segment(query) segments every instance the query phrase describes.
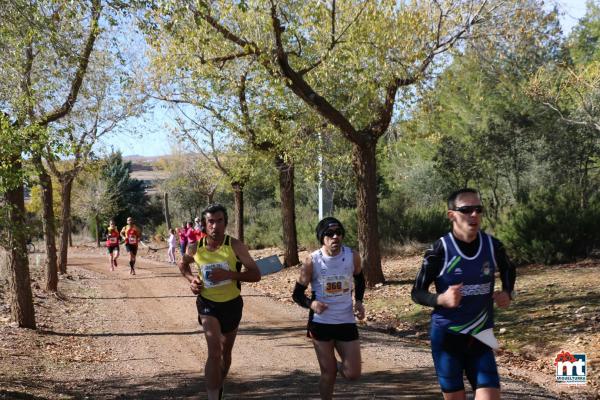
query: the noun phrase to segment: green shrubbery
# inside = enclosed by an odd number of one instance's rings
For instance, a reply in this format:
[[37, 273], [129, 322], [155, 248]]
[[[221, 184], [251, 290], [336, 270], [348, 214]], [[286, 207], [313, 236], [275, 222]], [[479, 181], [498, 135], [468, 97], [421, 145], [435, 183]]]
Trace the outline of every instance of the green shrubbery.
[[[244, 241], [250, 248], [257, 249], [268, 247], [281, 247], [283, 240], [283, 233], [281, 216], [281, 212], [278, 205], [269, 207], [264, 206], [251, 211], [245, 225]], [[315, 228], [318, 221], [315, 210], [305, 205], [296, 207], [296, 218], [297, 240], [299, 247], [311, 249], [319, 247], [315, 236]], [[348, 244], [353, 245], [347, 239], [356, 243], [356, 235], [354, 229], [356, 222], [355, 212], [353, 217], [351, 212], [342, 209], [337, 217], [343, 222], [345, 226], [351, 225], [349, 235], [344, 241]]]
[[[438, 238], [448, 231], [450, 226], [443, 208], [422, 208], [408, 207], [399, 195], [380, 201], [379, 214], [380, 237], [384, 241], [390, 243], [431, 242]], [[245, 241], [248, 246], [255, 249], [268, 247], [281, 246], [282, 240], [281, 214], [278, 206], [268, 206], [264, 205], [252, 211], [245, 225]], [[315, 227], [318, 221], [315, 210], [310, 207], [304, 205], [296, 207], [296, 219], [298, 243], [299, 247], [311, 249], [319, 246], [315, 236]], [[345, 244], [356, 249], [358, 248], [357, 226], [357, 214], [355, 208], [338, 208], [333, 215], [344, 224], [346, 232], [344, 239]]]
[[[152, 239], [156, 241], [165, 241], [168, 239], [169, 235], [169, 231], [167, 227], [166, 223], [162, 223], [158, 225], [153, 229]], [[177, 227], [172, 227], [175, 228]]]
[[379, 204], [379, 228], [381, 240], [387, 243], [397, 243], [404, 244], [415, 241], [418, 242], [429, 243], [439, 238], [450, 229], [450, 225], [443, 207], [431, 207], [427, 208], [415, 206], [410, 206], [405, 198], [400, 194], [396, 194], [389, 198], [382, 199]]
[[580, 201], [575, 191], [567, 188], [545, 188], [531, 195], [527, 203], [515, 207], [509, 214], [505, 223], [501, 224], [497, 230], [498, 237], [504, 242], [512, 259], [521, 263], [531, 263], [535, 262], [548, 264], [572, 261], [578, 258], [588, 256], [592, 250], [600, 245], [600, 200], [594, 200], [585, 208], [581, 207]]
[[244, 241], [250, 249], [258, 249], [280, 245], [282, 242], [281, 213], [278, 208], [272, 207], [274, 208], [265, 208], [253, 215], [245, 222], [244, 229]]

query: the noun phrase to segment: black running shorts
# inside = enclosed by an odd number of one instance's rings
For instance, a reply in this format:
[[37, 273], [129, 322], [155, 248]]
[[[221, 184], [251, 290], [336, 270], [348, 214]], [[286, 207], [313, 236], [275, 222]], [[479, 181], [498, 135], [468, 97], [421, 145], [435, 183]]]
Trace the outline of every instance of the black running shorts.
[[115, 245], [117, 246], [111, 246], [107, 247], [107, 250], [108, 254], [114, 253], [112, 252], [114, 251], [116, 250], [118, 253], [119, 251], [119, 245]]
[[238, 327], [242, 317], [243, 301], [241, 295], [232, 300], [224, 302], [215, 302], [198, 295], [196, 303], [198, 312], [198, 321], [202, 326], [201, 315], [214, 317], [219, 321], [221, 328], [221, 333], [225, 334], [234, 331]]
[[139, 246], [135, 245], [126, 244], [125, 246], [127, 251], [135, 256], [137, 255], [138, 247]]
[[335, 324], [326, 324], [310, 321], [308, 325], [308, 336], [318, 341], [351, 341], [358, 340], [359, 336], [357, 327], [355, 323]]

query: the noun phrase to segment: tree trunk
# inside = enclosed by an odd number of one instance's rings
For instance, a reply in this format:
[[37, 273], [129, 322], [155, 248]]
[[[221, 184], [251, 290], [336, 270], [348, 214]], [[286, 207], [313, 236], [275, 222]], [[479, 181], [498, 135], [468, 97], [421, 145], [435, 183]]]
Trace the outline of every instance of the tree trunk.
[[46, 261], [45, 265], [46, 273], [46, 290], [52, 292], [57, 292], [58, 288], [58, 268], [57, 264], [56, 235], [56, 231], [55, 216], [53, 206], [53, 186], [51, 178], [43, 166], [40, 158], [36, 162], [40, 183], [42, 196], [43, 224], [46, 252]]
[[[36, 329], [35, 314], [32, 296], [29, 268], [26, 246], [26, 233], [23, 228], [25, 225], [24, 215], [25, 211], [24, 200], [24, 191], [22, 185], [17, 188], [9, 190], [5, 193], [5, 199], [9, 210], [8, 215], [10, 223], [10, 229], [8, 233], [7, 244], [8, 245], [7, 254], [8, 300], [10, 304], [12, 319], [21, 327], [25, 328]], [[20, 169], [22, 164], [17, 160], [13, 160], [13, 165], [15, 169]]]
[[275, 157], [275, 164], [279, 172], [279, 179], [283, 236], [284, 250], [284, 267], [294, 266], [300, 264], [298, 253], [296, 224], [295, 219], [295, 205], [294, 182], [294, 169], [293, 165], [287, 163], [280, 157]]
[[101, 243], [100, 224], [100, 219], [98, 214], [95, 215], [96, 234], [96, 239], [97, 247], [101, 247], [100, 241]]
[[363, 145], [353, 144], [353, 167], [357, 181], [357, 225], [359, 248], [364, 275], [368, 286], [371, 287], [378, 283], [383, 283], [385, 279], [382, 271], [380, 250], [379, 246], [377, 206], [376, 146], [377, 140], [366, 141]]
[[62, 227], [60, 241], [59, 268], [59, 272], [64, 275], [67, 271], [67, 263], [68, 253], [69, 237], [71, 229], [71, 200], [73, 177], [68, 176], [63, 180], [61, 182], [61, 186], [62, 206], [61, 211]]
[[235, 231], [235, 235], [237, 239], [243, 242], [244, 238], [244, 224], [243, 220], [244, 216], [243, 188], [243, 185], [237, 182], [232, 183], [232, 187], [234, 194], [234, 213], [236, 221]]
[[164, 193], [163, 204], [165, 222], [167, 226], [167, 230], [170, 232], [171, 227], [172, 228], [171, 224], [169, 208], [168, 195], [167, 191]]

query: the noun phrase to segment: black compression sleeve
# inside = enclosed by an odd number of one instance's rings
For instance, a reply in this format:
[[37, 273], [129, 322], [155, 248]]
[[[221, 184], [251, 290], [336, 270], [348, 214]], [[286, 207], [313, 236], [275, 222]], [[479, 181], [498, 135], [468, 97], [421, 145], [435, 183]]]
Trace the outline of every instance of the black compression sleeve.
[[299, 305], [302, 307], [306, 308], [310, 308], [311, 300], [311, 299], [306, 296], [305, 292], [307, 288], [308, 287], [303, 285], [298, 282], [297, 281], [292, 295], [292, 299]]
[[352, 276], [354, 277], [355, 291], [354, 296], [356, 301], [363, 301], [366, 285], [364, 276], [362, 271], [357, 274]]
[[434, 282], [436, 277], [442, 269], [445, 255], [443, 244], [441, 240], [437, 240], [425, 253], [421, 268], [416, 278], [411, 294], [413, 301], [418, 304], [432, 307], [436, 307], [438, 294], [429, 292], [429, 286]]
[[514, 265], [508, 257], [505, 249], [503, 245], [498, 239], [492, 238], [498, 268], [503, 290], [510, 294], [513, 292], [516, 278], [516, 270]]

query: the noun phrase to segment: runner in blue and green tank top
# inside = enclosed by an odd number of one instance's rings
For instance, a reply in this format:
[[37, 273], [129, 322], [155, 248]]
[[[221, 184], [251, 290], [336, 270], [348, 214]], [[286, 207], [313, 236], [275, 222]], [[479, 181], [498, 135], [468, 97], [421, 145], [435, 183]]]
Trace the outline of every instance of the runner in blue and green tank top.
[[[500, 384], [493, 350], [499, 346], [493, 334], [493, 304], [506, 308], [511, 302], [516, 275], [514, 267], [507, 256], [501, 242], [480, 230], [483, 209], [478, 191], [466, 188], [452, 193], [448, 199], [448, 216], [452, 224], [452, 231], [441, 238], [426, 252], [422, 266], [417, 276], [412, 292], [412, 298], [416, 303], [433, 307], [431, 322], [431, 336], [432, 354], [439, 383], [445, 400], [462, 400], [466, 398], [463, 380], [463, 372], [472, 386], [477, 399], [500, 399]], [[498, 270], [503, 290], [494, 292], [495, 274]], [[436, 293], [429, 293], [429, 286], [434, 283]]]
[[[246, 246], [240, 241], [225, 234], [227, 223], [227, 211], [221, 204], [209, 205], [203, 212], [202, 217], [207, 235], [200, 243], [194, 257], [187, 254], [183, 255], [179, 268], [183, 276], [189, 281], [192, 292], [198, 295], [196, 301], [199, 322], [203, 328], [209, 354], [204, 369], [209, 400], [220, 399], [223, 394], [223, 384], [231, 364], [231, 354], [242, 315], [243, 303], [240, 293], [240, 282], [258, 282], [261, 277], [258, 267], [250, 255]], [[190, 265], [195, 262], [198, 267], [198, 274], [193, 274]]]

